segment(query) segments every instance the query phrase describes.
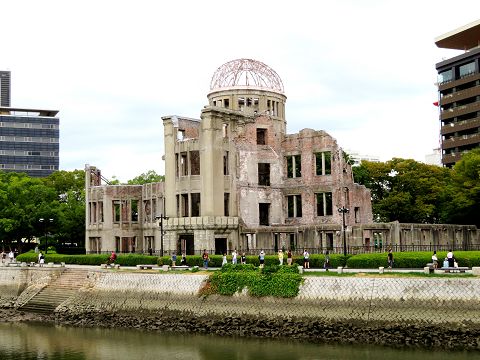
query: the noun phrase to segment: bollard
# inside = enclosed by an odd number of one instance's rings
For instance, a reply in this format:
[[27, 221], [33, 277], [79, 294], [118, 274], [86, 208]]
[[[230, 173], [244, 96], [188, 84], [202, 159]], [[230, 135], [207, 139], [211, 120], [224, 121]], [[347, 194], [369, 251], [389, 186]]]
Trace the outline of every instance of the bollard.
[[303, 267], [304, 266], [299, 266], [297, 267], [300, 274], [303, 274], [304, 271], [302, 270], [304, 270]]
[[379, 267], [379, 274], [383, 274], [384, 272], [384, 267]]
[[478, 276], [480, 276], [480, 267], [472, 267], [472, 274]]
[[428, 267], [424, 267], [424, 273], [426, 274], [430, 274], [430, 267], [426, 266]]
[[342, 274], [343, 272], [343, 267], [339, 266], [338, 268], [337, 266], [337, 272], [338, 274]]

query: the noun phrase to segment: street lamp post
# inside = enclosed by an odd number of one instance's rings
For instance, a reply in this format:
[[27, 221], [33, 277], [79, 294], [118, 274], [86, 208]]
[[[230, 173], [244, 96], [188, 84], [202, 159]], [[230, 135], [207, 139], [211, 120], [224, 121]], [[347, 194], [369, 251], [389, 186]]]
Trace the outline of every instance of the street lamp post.
[[164, 237], [163, 226], [163, 220], [168, 220], [168, 217], [163, 215], [157, 216], [155, 218], [156, 220], [160, 220], [160, 248], [161, 256], [163, 256], [163, 241]]
[[349, 209], [344, 206], [340, 207], [342, 208], [338, 208], [338, 212], [341, 213], [342, 213], [342, 226], [343, 240], [343, 244], [344, 256], [348, 255], [347, 254], [346, 237], [345, 214], [349, 212]]
[[48, 245], [47, 228], [47, 222], [53, 223], [54, 220], [51, 218], [47, 219], [41, 218], [40, 217], [39, 222], [44, 224], [44, 228], [45, 244], [45, 254], [47, 254], [48, 249]]

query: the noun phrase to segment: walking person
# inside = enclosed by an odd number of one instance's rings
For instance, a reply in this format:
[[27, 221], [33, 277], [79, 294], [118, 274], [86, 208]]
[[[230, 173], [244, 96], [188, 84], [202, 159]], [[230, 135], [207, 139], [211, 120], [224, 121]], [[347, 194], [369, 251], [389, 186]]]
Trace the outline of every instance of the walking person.
[[13, 263], [15, 259], [14, 254], [14, 253], [11, 249], [8, 255], [10, 264], [11, 263]]
[[451, 251], [451, 248], [447, 254], [448, 267], [452, 267], [453, 268], [455, 264], [455, 258], [452, 250]]
[[235, 248], [234, 251], [232, 253], [232, 264], [235, 265], [237, 264], [237, 252]]
[[323, 266], [326, 271], [329, 271], [330, 264], [329, 251], [327, 250], [325, 254], [324, 266]]
[[436, 253], [436, 251], [434, 251], [432, 257], [433, 268], [436, 269], [438, 268], [438, 259]]
[[304, 250], [303, 256], [304, 258], [304, 269], [308, 269], [309, 267], [309, 253], [305, 248]]
[[203, 262], [204, 268], [204, 269], [208, 269], [209, 256], [207, 251], [206, 250], [205, 248], [204, 251], [202, 255]]
[[390, 249], [387, 256], [388, 268], [391, 269], [393, 268], [394, 259], [393, 257], [393, 253], [391, 249]]
[[281, 248], [278, 252], [279, 265], [281, 266], [283, 265], [284, 255], [282, 250]]
[[181, 260], [181, 264], [182, 266], [186, 266], [187, 264], [187, 262], [185, 254], [186, 253], [182, 253]]
[[287, 265], [290, 265], [288, 266], [292, 265], [292, 253], [290, 248], [287, 253]]
[[241, 264], [244, 264], [242, 265], [246, 264], [246, 256], [244, 252], [243, 252], [241, 256]]
[[222, 263], [221, 265], [222, 267], [227, 264], [227, 257], [226, 253], [223, 253], [222, 259]]
[[264, 267], [265, 257], [265, 253], [262, 249], [259, 255], [259, 260], [260, 266], [258, 267], [262, 268]]
[[2, 250], [1, 254], [1, 258], [2, 264], [4, 264], [6, 259], [6, 253]]

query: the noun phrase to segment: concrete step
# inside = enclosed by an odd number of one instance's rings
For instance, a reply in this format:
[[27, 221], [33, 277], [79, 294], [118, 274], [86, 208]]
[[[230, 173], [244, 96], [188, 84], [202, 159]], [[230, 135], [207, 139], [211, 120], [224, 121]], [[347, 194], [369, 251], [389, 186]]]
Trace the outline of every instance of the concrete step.
[[83, 285], [87, 278], [88, 271], [82, 270], [78, 270], [66, 269], [57, 279], [43, 289], [18, 310], [24, 311], [42, 313], [52, 313], [58, 306], [76, 293]]

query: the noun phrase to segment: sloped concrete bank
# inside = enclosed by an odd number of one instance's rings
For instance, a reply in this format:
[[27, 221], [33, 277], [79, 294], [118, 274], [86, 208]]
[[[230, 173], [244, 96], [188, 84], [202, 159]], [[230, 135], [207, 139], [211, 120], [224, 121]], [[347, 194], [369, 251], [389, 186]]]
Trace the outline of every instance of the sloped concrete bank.
[[[233, 336], [243, 336], [296, 339], [316, 342], [377, 344], [395, 346], [431, 347], [449, 349], [480, 350], [480, 278], [449, 278], [307, 277], [301, 287], [299, 295], [293, 299], [265, 298], [253, 298], [244, 293], [230, 297], [217, 295], [205, 297], [197, 295], [207, 279], [207, 275], [122, 272], [91, 271], [87, 283], [77, 294], [58, 307], [55, 313], [55, 321], [60, 324], [78, 326], [113, 327], [135, 328], [145, 330], [206, 333]], [[26, 298], [22, 294], [37, 286], [37, 281], [45, 281], [45, 276], [23, 276], [25, 284], [16, 285], [20, 292], [15, 302], [17, 306]], [[0, 276], [6, 282], [9, 276]], [[12, 285], [1, 284], [0, 291], [6, 286]], [[16, 281], [21, 283], [17, 274]]]

